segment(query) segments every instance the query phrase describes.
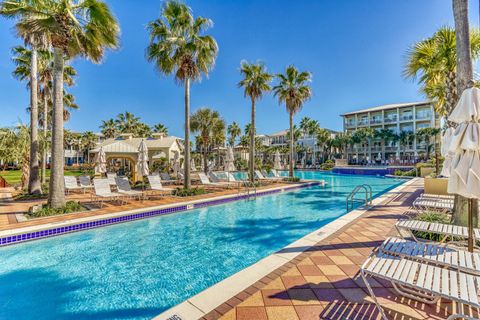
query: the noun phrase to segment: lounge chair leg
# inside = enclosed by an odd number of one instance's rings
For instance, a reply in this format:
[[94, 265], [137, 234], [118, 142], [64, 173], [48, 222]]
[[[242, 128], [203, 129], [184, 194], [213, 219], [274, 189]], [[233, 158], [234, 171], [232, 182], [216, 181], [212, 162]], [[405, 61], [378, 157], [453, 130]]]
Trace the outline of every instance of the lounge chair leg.
[[383, 320], [388, 320], [388, 319], [383, 309], [379, 303], [373, 291], [363, 270], [361, 270], [361, 275], [364, 282], [369, 292], [369, 293], [373, 300], [382, 317]]
[[435, 304], [439, 300], [439, 296], [436, 296], [424, 293], [405, 287], [394, 282], [391, 282], [395, 291], [400, 295], [404, 296], [411, 299], [419, 301], [423, 303], [430, 304]]

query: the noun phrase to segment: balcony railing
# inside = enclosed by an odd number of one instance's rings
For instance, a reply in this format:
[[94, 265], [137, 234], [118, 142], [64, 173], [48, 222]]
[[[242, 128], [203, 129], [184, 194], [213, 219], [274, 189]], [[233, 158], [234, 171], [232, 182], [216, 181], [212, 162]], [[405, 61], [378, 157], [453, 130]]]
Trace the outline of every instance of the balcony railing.
[[432, 116], [431, 114], [417, 114], [416, 119], [417, 120], [430, 120]]
[[400, 120], [403, 121], [413, 120], [413, 115], [404, 115], [400, 117]]
[[367, 125], [369, 124], [368, 120], [362, 120], [358, 122], [359, 127], [360, 126]]
[[346, 127], [354, 127], [355, 125], [355, 123], [353, 122], [347, 122], [346, 125]]
[[380, 119], [371, 119], [370, 122], [370, 124], [381, 124], [382, 122], [382, 120]]
[[387, 123], [397, 122], [397, 117], [389, 117], [385, 118], [384, 122]]

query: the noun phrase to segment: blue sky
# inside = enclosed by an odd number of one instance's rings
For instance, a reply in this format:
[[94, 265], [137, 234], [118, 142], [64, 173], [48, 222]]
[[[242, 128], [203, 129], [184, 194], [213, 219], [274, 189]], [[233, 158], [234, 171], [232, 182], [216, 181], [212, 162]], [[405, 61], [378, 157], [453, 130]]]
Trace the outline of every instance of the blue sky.
[[[313, 97], [296, 117], [297, 123], [303, 115], [317, 119], [323, 127], [340, 130], [342, 126], [341, 113], [375, 105], [425, 100], [414, 82], [402, 78], [401, 73], [407, 48], [415, 42], [429, 36], [441, 25], [454, 25], [450, 0], [408, 0], [396, 1], [374, 0], [312, 0], [308, 1], [266, 0], [190, 0], [186, 2], [196, 14], [213, 19], [214, 25], [210, 32], [216, 39], [220, 49], [216, 64], [208, 79], [193, 85], [191, 93], [192, 111], [204, 106], [218, 110], [228, 123], [236, 121], [242, 125], [250, 121], [250, 104], [236, 84], [240, 81], [239, 66], [241, 60], [263, 61], [271, 72], [279, 73], [290, 64], [313, 73]], [[148, 124], [164, 123], [172, 134], [182, 136], [183, 120], [183, 88], [175, 84], [172, 78], [159, 75], [143, 56], [148, 42], [148, 36], [145, 25], [159, 16], [161, 1], [107, 0], [120, 23], [122, 31], [120, 50], [109, 52], [101, 66], [82, 60], [72, 62], [79, 74], [76, 85], [71, 89], [81, 109], [74, 112], [66, 127], [75, 131], [97, 131], [102, 119], [111, 118], [124, 111], [132, 112]], [[0, 25], [0, 126], [12, 126], [20, 121], [27, 122], [28, 93], [24, 85], [11, 77], [10, 48], [22, 42], [14, 37], [13, 22], [2, 19]], [[257, 106], [257, 119], [258, 133], [272, 133], [288, 126], [288, 118], [284, 108], [269, 94]], [[472, 1], [471, 24], [478, 25], [478, 2]]]

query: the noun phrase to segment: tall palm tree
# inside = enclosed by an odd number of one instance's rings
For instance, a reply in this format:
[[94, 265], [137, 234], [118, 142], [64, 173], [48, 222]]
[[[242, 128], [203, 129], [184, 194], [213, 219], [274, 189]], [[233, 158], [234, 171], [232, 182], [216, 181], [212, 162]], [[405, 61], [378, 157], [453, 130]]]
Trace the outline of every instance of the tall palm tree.
[[166, 135], [168, 135], [168, 128], [164, 125], [160, 123], [156, 124], [155, 124], [153, 128], [153, 132], [158, 133], [162, 133]]
[[[147, 60], [155, 63], [156, 68], [162, 73], [168, 75], [173, 73], [176, 81], [184, 85], [185, 105], [185, 163], [190, 163], [190, 86], [191, 82], [201, 80], [202, 74], [208, 75], [209, 71], [213, 68], [218, 51], [218, 47], [214, 37], [203, 34], [213, 24], [210, 19], [200, 17], [194, 18], [191, 9], [183, 3], [174, 0], [165, 2], [161, 13], [161, 17], [149, 23], [148, 27], [150, 34], [150, 43], [146, 51]], [[191, 188], [190, 166], [186, 164], [185, 171], [184, 188]]]
[[81, 145], [84, 155], [84, 160], [85, 158], [85, 153], [86, 155], [87, 163], [90, 163], [90, 160], [89, 151], [97, 146], [98, 138], [93, 132], [89, 131], [86, 131], [88, 132], [84, 132], [81, 136]]
[[329, 131], [327, 129], [321, 128], [316, 132], [316, 138], [317, 146], [321, 148], [322, 152], [322, 161], [323, 163], [326, 159], [326, 147], [331, 135]]
[[107, 120], [103, 120], [101, 125], [100, 126], [101, 132], [104, 137], [108, 139], [109, 138], [114, 138], [119, 132], [116, 121], [114, 119], [111, 119]]
[[385, 147], [386, 143], [392, 139], [394, 135], [394, 133], [392, 130], [385, 128], [381, 128], [383, 129], [376, 130], [374, 133], [374, 137], [377, 138], [381, 140], [382, 160], [385, 160]]
[[272, 80], [273, 76], [267, 72], [267, 70], [264, 64], [259, 62], [257, 63], [249, 63], [245, 61], [241, 61], [240, 72], [243, 78], [238, 84], [238, 87], [244, 88], [244, 97], [249, 97], [251, 104], [251, 128], [249, 131], [245, 130], [245, 133], [250, 135], [249, 154], [249, 178], [252, 183], [254, 181], [255, 159], [255, 139], [256, 125], [255, 121], [256, 115], [256, 102], [260, 100], [266, 92], [271, 91], [270, 83]]
[[[407, 52], [407, 62], [404, 68], [403, 73], [406, 78], [417, 79], [425, 96], [435, 102], [435, 109], [440, 115], [447, 116], [452, 111], [456, 104], [458, 97], [457, 86], [455, 82], [457, 71], [456, 61], [457, 55], [455, 29], [448, 27], [440, 27], [432, 36], [413, 45]], [[480, 56], [480, 32], [475, 29], [471, 31], [470, 37], [472, 58], [475, 60]]]
[[308, 83], [311, 82], [311, 73], [306, 71], [300, 72], [293, 66], [288, 66], [285, 71], [285, 74], [278, 74], [279, 84], [273, 88], [274, 94], [278, 99], [280, 104], [284, 103], [289, 114], [290, 136], [290, 153], [289, 176], [293, 178], [294, 174], [294, 168], [293, 157], [294, 153], [293, 134], [293, 116], [300, 111], [306, 101], [310, 99], [312, 95], [312, 91]]
[[228, 142], [231, 147], [234, 147], [235, 143], [235, 140], [240, 136], [242, 131], [238, 124], [234, 121], [228, 126], [227, 131], [229, 135]]
[[415, 136], [413, 132], [411, 131], [401, 131], [399, 135], [398, 134], [398, 139], [401, 147], [402, 145], [403, 147], [403, 158], [405, 158], [406, 149], [407, 147], [414, 138]]
[[354, 141], [357, 143], [362, 143], [365, 145], [364, 152], [364, 159], [366, 162], [367, 156], [367, 152], [369, 152], [370, 147], [371, 143], [371, 139], [373, 138], [375, 134], [375, 130], [371, 128], [361, 128], [357, 130], [356, 130], [353, 135], [354, 137]]
[[116, 120], [115, 120], [117, 127], [121, 133], [134, 133], [140, 123], [140, 118], [135, 116], [135, 115], [127, 111], [126, 112], [118, 114]]
[[2, 13], [8, 16], [16, 16], [21, 15], [22, 19], [16, 24], [19, 35], [26, 37], [32, 34], [47, 39], [48, 44], [53, 48], [54, 61], [53, 74], [53, 106], [52, 167], [50, 181], [48, 204], [53, 208], [58, 208], [65, 205], [65, 200], [63, 176], [64, 162], [63, 138], [64, 86], [63, 77], [65, 60], [78, 56], [82, 56], [96, 63], [101, 62], [106, 48], [116, 48], [118, 44], [119, 29], [117, 21], [109, 9], [106, 3], [100, 0], [44, 0], [40, 1], [18, 0], [11, 0], [2, 4]]
[[217, 111], [205, 107], [197, 110], [191, 117], [191, 129], [192, 133], [198, 133], [199, 137], [197, 140], [201, 145], [203, 153], [204, 165], [205, 174], [208, 170], [208, 151], [213, 145], [215, 141], [221, 133], [225, 131], [225, 122]]

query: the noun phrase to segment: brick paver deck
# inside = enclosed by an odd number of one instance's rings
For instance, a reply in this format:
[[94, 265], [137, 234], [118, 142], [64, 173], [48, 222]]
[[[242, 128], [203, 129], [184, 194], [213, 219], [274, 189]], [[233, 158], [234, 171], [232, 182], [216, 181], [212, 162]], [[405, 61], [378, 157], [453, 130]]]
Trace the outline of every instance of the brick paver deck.
[[[203, 319], [246, 320], [268, 320], [369, 319], [380, 319], [379, 313], [368, 294], [359, 272], [360, 267], [373, 248], [379, 245], [393, 231], [392, 227], [398, 219], [404, 217], [403, 213], [408, 210], [414, 198], [422, 191], [424, 181], [419, 179], [404, 189], [398, 195], [377, 206], [349, 225], [340, 230], [308, 251], [303, 253], [296, 258], [230, 299], [205, 316]], [[452, 306], [444, 300], [433, 306], [427, 305], [398, 296], [393, 293], [390, 283], [370, 279], [375, 292], [388, 315], [393, 319], [446, 319]]]

